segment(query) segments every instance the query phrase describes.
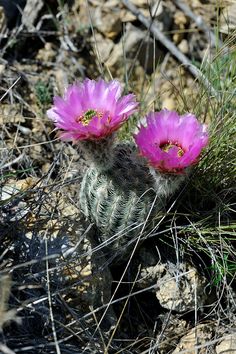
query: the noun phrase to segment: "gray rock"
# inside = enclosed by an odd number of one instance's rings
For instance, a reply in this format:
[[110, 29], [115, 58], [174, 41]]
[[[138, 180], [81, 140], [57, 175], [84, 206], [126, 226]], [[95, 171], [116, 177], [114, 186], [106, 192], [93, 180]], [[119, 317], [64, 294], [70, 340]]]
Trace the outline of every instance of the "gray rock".
[[236, 352], [236, 333], [232, 333], [222, 338], [222, 341], [217, 345], [216, 346], [215, 351], [216, 349], [216, 354], [235, 354]]
[[140, 282], [145, 286], [149, 286], [156, 283], [156, 296], [162, 307], [169, 310], [173, 310], [180, 313], [183, 313], [187, 311], [191, 311], [204, 305], [206, 301], [207, 297], [204, 291], [206, 284], [206, 279], [198, 273], [194, 267], [185, 263], [181, 263], [177, 265], [169, 262], [170, 263], [160, 263], [153, 266], [145, 267], [141, 270], [141, 278]]
[[209, 343], [212, 337], [213, 333], [213, 329], [211, 325], [207, 324], [200, 324], [190, 330], [186, 335], [182, 337], [178, 345], [174, 351], [173, 350], [172, 354], [185, 353], [185, 352], [189, 354], [197, 354], [195, 353], [201, 354], [210, 353], [209, 349], [211, 349], [211, 344]]

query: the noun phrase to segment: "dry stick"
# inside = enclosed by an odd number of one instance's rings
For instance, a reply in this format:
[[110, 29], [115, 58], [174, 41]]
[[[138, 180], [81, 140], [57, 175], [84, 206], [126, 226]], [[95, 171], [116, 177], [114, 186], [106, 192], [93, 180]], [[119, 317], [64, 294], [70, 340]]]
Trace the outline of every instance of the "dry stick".
[[[57, 354], [61, 354], [61, 352], [58, 341], [57, 336], [55, 324], [54, 320], [54, 316], [52, 307], [52, 298], [50, 281], [50, 277], [49, 264], [48, 259], [45, 260], [46, 268], [46, 279], [48, 295], [49, 312], [50, 314], [51, 324], [53, 335], [54, 342], [56, 351]], [[45, 243], [45, 252], [48, 257], [48, 242], [47, 236], [48, 238], [47, 231], [46, 229], [44, 237]]]
[[162, 43], [169, 51], [172, 55], [178, 59], [184, 66], [186, 66], [190, 73], [196, 78], [202, 81], [202, 82], [211, 95], [217, 97], [219, 96], [216, 90], [212, 86], [208, 79], [201, 72], [197, 67], [193, 65], [189, 59], [174, 45], [172, 41], [165, 36], [157, 27], [154, 23], [142, 14], [135, 5], [134, 5], [128, 0], [122, 0], [123, 4], [127, 7], [132, 14], [136, 16], [139, 21], [150, 30], [156, 39]]
[[15, 164], [21, 160], [25, 155], [23, 152], [22, 154], [17, 157], [13, 160], [3, 165], [0, 165], [0, 169], [2, 169], [2, 170], [7, 168], [13, 165], [14, 164]]
[[0, 99], [0, 103], [5, 97], [6, 95], [7, 97], [7, 95], [10, 91], [18, 82], [21, 78], [21, 76], [19, 76], [15, 81], [6, 91], [2, 96]]

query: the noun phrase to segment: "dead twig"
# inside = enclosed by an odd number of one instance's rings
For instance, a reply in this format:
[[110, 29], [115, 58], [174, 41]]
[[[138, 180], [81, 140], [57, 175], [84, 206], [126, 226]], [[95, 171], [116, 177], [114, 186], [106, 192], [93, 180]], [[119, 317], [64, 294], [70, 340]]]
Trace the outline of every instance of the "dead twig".
[[197, 67], [193, 65], [191, 61], [175, 46], [173, 42], [162, 33], [153, 22], [142, 14], [135, 5], [134, 5], [128, 0], [122, 0], [123, 4], [127, 7], [132, 14], [135, 15], [140, 22], [149, 29], [156, 39], [162, 43], [176, 59], [184, 65], [194, 77], [201, 81], [206, 88], [212, 96], [218, 97], [219, 96], [217, 92], [213, 87], [207, 78]]
[[18, 83], [21, 78], [21, 76], [19, 76], [16, 80], [6, 91], [2, 96], [0, 99], [0, 102], [4, 99], [14, 86]]
[[2, 170], [10, 167], [14, 164], [18, 163], [20, 160], [23, 160], [21, 159], [25, 156], [23, 152], [22, 154], [18, 156], [18, 157], [11, 161], [3, 165], [0, 165], [0, 169]]

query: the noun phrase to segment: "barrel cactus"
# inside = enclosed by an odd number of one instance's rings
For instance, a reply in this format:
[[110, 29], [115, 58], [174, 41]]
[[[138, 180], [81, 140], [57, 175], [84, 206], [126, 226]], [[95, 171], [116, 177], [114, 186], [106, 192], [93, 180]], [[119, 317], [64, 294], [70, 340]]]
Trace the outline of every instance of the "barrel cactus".
[[114, 133], [129, 116], [136, 110], [137, 106], [134, 95], [121, 96], [121, 87], [116, 80], [108, 83], [102, 80], [96, 81], [86, 79], [84, 83], [76, 84], [69, 87], [64, 98], [55, 98], [53, 108], [48, 111], [49, 118], [53, 120], [57, 129], [60, 129], [59, 135], [61, 139], [77, 142], [84, 151], [90, 165], [83, 179], [80, 192], [80, 203], [82, 211], [88, 219], [96, 225], [100, 242], [113, 251], [124, 250], [126, 246], [142, 236], [142, 231], [148, 231], [147, 226], [160, 211], [164, 211], [167, 199], [177, 190], [185, 177], [190, 165], [196, 163], [202, 149], [207, 143], [208, 137], [205, 126], [200, 124], [192, 114], [180, 116], [175, 112], [165, 110], [158, 113], [150, 113], [147, 117], [147, 125], [140, 128], [138, 134], [134, 136], [138, 149], [134, 143], [114, 143]]
[[90, 167], [83, 179], [80, 196], [82, 212], [96, 224], [100, 231], [100, 240], [111, 249], [117, 249], [128, 244], [137, 238], [144, 225], [149, 223], [158, 212], [165, 210], [165, 205], [168, 197], [174, 194], [188, 173], [186, 169], [191, 165], [195, 163], [202, 149], [206, 144], [208, 139], [205, 126], [200, 124], [194, 116], [189, 114], [181, 117], [177, 113], [165, 110], [159, 113], [150, 113], [147, 117], [147, 127], [142, 127], [135, 137], [142, 159], [137, 152], [134, 144], [118, 144], [113, 150], [113, 167], [102, 171], [96, 166]]
[[159, 211], [164, 211], [167, 197], [177, 189], [184, 177], [179, 175], [166, 175], [164, 176], [157, 171], [151, 171], [144, 160], [138, 156], [134, 144], [130, 143], [124, 144], [125, 143], [116, 145], [113, 151], [113, 164], [112, 168], [105, 171], [93, 166], [88, 169], [83, 179], [80, 192], [80, 202], [82, 212], [99, 228], [99, 241], [112, 250], [119, 250], [138, 239], [141, 231], [149, 229], [147, 225], [151, 226], [153, 218]]
[[156, 194], [153, 188], [153, 179], [149, 172], [148, 168], [137, 159], [135, 152], [135, 147], [131, 144], [118, 144], [113, 151], [113, 167], [105, 171], [100, 169], [95, 166], [90, 167], [84, 177], [81, 185], [80, 198], [81, 209], [86, 216], [98, 227], [100, 241], [113, 250], [118, 250], [120, 246], [124, 246], [133, 238], [137, 237], [145, 222], [153, 205], [152, 215], [154, 215]]

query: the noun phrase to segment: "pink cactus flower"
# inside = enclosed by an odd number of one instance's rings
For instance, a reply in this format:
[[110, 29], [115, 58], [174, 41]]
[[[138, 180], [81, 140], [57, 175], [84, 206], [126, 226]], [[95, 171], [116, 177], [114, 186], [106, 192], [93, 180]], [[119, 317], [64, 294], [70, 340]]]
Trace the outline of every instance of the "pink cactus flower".
[[79, 140], [95, 140], [103, 138], [115, 131], [126, 121], [131, 114], [135, 112], [138, 105], [133, 94], [129, 94], [125, 96], [121, 96], [121, 86], [119, 82], [115, 80], [107, 82], [101, 79], [97, 81], [85, 79], [82, 83], [78, 82], [68, 87], [63, 98], [59, 97], [55, 97], [53, 107], [47, 111], [48, 117], [54, 121], [56, 128], [60, 130], [59, 135], [62, 140], [74, 141]]
[[149, 113], [146, 118], [147, 120], [147, 127], [142, 126], [135, 138], [135, 140], [140, 150], [141, 155], [145, 157], [153, 167], [158, 169], [163, 172], [172, 173], [183, 173], [185, 168], [196, 163], [202, 150], [208, 144], [208, 134], [206, 130], [206, 125], [200, 123], [194, 115], [189, 113], [179, 116], [177, 112], [165, 110], [159, 112]]

